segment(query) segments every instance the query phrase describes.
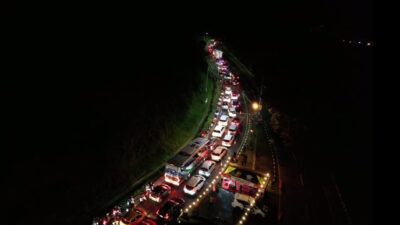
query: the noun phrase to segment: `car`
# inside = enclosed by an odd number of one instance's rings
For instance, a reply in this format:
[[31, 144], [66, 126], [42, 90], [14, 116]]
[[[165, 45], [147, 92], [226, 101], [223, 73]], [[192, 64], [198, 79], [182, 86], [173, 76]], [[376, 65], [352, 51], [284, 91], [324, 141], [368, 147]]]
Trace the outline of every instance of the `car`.
[[228, 133], [228, 134], [225, 135], [222, 141], [222, 146], [229, 147], [231, 147], [232, 146], [234, 141], [234, 137], [233, 135]]
[[156, 215], [161, 219], [165, 221], [171, 221], [175, 220], [180, 216], [182, 215], [182, 209], [185, 202], [182, 198], [171, 198], [159, 209], [156, 211]]
[[227, 70], [228, 68], [228, 66], [226, 65], [217, 65], [218, 69], [223, 70]]
[[129, 213], [128, 213], [117, 222], [120, 222], [116, 224], [120, 225], [137, 225], [141, 223], [147, 215], [146, 211], [144, 209], [136, 207], [136, 208], [131, 209]]
[[232, 107], [228, 109], [228, 113], [229, 117], [233, 118], [237, 117], [237, 113], [235, 108], [233, 107]]
[[222, 59], [220, 59], [216, 61], [216, 63], [218, 66], [222, 66], [227, 64], [227, 62]]
[[220, 145], [221, 141], [221, 140], [215, 137], [211, 137], [209, 143], [207, 145], [210, 150], [214, 150], [216, 147]]
[[222, 136], [225, 132], [226, 127], [225, 126], [217, 125], [214, 129], [213, 133], [212, 134], [213, 137], [222, 137]]
[[160, 202], [166, 198], [171, 192], [171, 188], [169, 185], [165, 184], [161, 184], [156, 186], [155, 186], [151, 192], [150, 191], [149, 198], [152, 200], [159, 203]]
[[228, 95], [231, 95], [232, 94], [232, 90], [230, 86], [226, 86], [225, 88], [225, 92], [224, 93]]
[[189, 216], [187, 214], [183, 214], [178, 220], [178, 223], [182, 224], [199, 225], [228, 225], [229, 223], [223, 219], [217, 216], [218, 217], [211, 217], [208, 215], [201, 216], [199, 215], [194, 214]]
[[229, 75], [225, 75], [224, 78], [226, 80], [231, 80], [233, 78]]
[[202, 130], [199, 135], [199, 137], [206, 137], [208, 133], [207, 134], [207, 130]]
[[239, 109], [237, 108], [240, 107], [240, 102], [237, 100], [232, 100], [231, 104], [233, 108], [234, 107], [235, 109]]
[[227, 126], [229, 121], [229, 116], [225, 115], [221, 115], [218, 122], [218, 125], [225, 126]]
[[231, 99], [234, 100], [239, 100], [237, 99], [241, 96], [240, 95], [238, 92], [234, 91], [231, 93]]
[[231, 83], [232, 85], [237, 86], [241, 83], [237, 80], [233, 80]]
[[219, 71], [220, 75], [225, 75], [229, 73], [229, 70], [227, 69], [220, 69]]
[[221, 106], [222, 105], [222, 101], [219, 100], [217, 103], [218, 106]]
[[95, 217], [92, 222], [92, 225], [100, 225], [101, 219], [99, 217]]
[[233, 124], [238, 126], [242, 123], [241, 122], [239, 118], [233, 118], [230, 124], [231, 126]]
[[220, 112], [221, 117], [223, 115], [229, 116], [229, 114], [228, 109], [221, 109], [221, 114]]
[[[252, 201], [254, 201], [256, 200], [252, 197], [251, 196], [236, 192], [234, 196], [234, 199], [231, 205], [232, 205], [233, 208], [238, 208], [243, 210], [244, 209], [249, 207]], [[251, 208], [250, 214], [251, 213], [255, 215], [259, 215], [264, 218], [265, 217], [268, 210], [266, 207], [261, 207], [263, 208], [262, 210], [257, 201]]]
[[229, 103], [224, 101], [223, 101], [221, 105], [222, 109], [228, 109], [229, 107]]
[[231, 102], [231, 96], [229, 94], [225, 94], [223, 98], [223, 102], [229, 102], [227, 103]]
[[228, 128], [228, 133], [234, 136], [234, 137], [239, 134], [240, 134], [240, 132], [239, 125], [235, 124], [231, 124]]
[[154, 220], [147, 218], [145, 218], [145, 219], [141, 221], [138, 225], [157, 225], [157, 224]]
[[200, 175], [195, 175], [191, 177], [185, 185], [184, 188], [184, 193], [189, 195], [193, 196], [204, 186], [206, 179], [206, 178]]
[[228, 148], [221, 146], [218, 147], [212, 151], [211, 155], [211, 159], [218, 162], [222, 160], [227, 153]]
[[209, 177], [214, 169], [215, 169], [216, 165], [216, 162], [215, 162], [211, 160], [206, 160], [208, 161], [205, 161], [202, 165], [199, 170], [199, 174], [205, 176], [205, 177]]
[[221, 111], [221, 109], [219, 108], [217, 108], [214, 114], [215, 117], [218, 117], [220, 115]]

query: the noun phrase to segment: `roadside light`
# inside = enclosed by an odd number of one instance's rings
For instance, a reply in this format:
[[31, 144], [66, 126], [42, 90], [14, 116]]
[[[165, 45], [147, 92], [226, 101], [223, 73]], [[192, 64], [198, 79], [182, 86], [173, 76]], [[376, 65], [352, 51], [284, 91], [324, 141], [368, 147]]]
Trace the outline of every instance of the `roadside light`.
[[255, 110], [258, 110], [259, 108], [259, 104], [257, 102], [253, 102], [252, 104], [252, 108]]

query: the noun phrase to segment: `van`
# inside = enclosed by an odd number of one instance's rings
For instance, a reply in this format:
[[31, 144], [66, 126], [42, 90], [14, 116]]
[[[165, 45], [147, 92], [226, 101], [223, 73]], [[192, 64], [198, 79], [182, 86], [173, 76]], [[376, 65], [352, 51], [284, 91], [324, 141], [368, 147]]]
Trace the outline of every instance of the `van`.
[[[246, 208], [250, 207], [251, 202], [254, 200], [255, 200], [254, 197], [240, 193], [235, 193], [233, 202], [232, 203], [232, 207], [235, 208], [239, 208], [243, 210]], [[254, 204], [252, 208], [251, 213], [255, 215], [259, 215], [264, 218], [265, 217], [267, 212], [267, 208], [263, 208], [263, 210], [257, 206], [257, 201], [256, 204]]]

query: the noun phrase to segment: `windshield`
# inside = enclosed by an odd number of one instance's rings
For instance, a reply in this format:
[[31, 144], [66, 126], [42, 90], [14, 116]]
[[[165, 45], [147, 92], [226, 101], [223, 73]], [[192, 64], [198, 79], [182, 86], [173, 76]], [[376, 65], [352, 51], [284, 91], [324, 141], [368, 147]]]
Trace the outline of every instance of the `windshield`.
[[176, 166], [170, 165], [166, 165], [165, 172], [166, 173], [173, 174], [171, 175], [176, 175], [178, 172], [178, 168]]
[[153, 192], [158, 193], [162, 191], [163, 189], [163, 187], [161, 186], [156, 186], [153, 191]]

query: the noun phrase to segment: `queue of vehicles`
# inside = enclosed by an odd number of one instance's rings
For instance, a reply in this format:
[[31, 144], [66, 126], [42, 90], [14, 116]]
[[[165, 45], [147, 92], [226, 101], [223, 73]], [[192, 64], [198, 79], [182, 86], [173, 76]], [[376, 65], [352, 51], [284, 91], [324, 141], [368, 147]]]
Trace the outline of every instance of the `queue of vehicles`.
[[[237, 117], [240, 109], [238, 85], [239, 85], [238, 77], [229, 72], [227, 62], [221, 58], [214, 58], [224, 84], [218, 103], [218, 107], [214, 114], [216, 120], [218, 120], [209, 138], [206, 137], [206, 133], [195, 139], [170, 160], [166, 164], [164, 175], [164, 183], [154, 186], [148, 188], [139, 200], [141, 202], [149, 199], [157, 204], [164, 202], [155, 213], [159, 219], [165, 222], [174, 221], [182, 215], [182, 209], [185, 203], [184, 198], [170, 197], [173, 186], [179, 186], [184, 183], [183, 192], [189, 196], [195, 196], [204, 186], [207, 179], [216, 171], [217, 163], [223, 160], [228, 154], [229, 148], [233, 146], [237, 137], [241, 132], [240, 121]], [[147, 217], [147, 212], [143, 209], [137, 206], [133, 197], [130, 197], [123, 206], [116, 207], [103, 218], [94, 218], [92, 225], [136, 225], [157, 224], [155, 221]], [[215, 43], [214, 46], [209, 47], [209, 52], [215, 47]], [[212, 57], [217, 57], [212, 54]]]

